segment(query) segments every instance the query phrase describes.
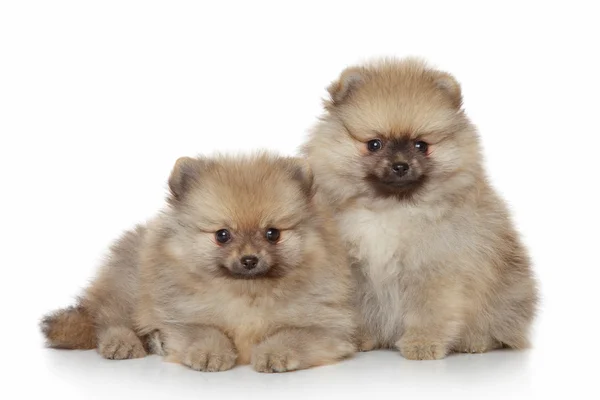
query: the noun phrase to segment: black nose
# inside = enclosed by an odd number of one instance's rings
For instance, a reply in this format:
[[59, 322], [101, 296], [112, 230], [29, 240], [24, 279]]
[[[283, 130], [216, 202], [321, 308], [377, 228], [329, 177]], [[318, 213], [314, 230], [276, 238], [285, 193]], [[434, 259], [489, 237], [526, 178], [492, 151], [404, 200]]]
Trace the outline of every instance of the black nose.
[[250, 270], [255, 268], [258, 262], [258, 258], [255, 256], [250, 256], [246, 255], [241, 258], [241, 262], [245, 269]]
[[408, 171], [410, 167], [409, 166], [406, 162], [397, 162], [392, 165], [392, 169], [397, 176], [404, 176]]

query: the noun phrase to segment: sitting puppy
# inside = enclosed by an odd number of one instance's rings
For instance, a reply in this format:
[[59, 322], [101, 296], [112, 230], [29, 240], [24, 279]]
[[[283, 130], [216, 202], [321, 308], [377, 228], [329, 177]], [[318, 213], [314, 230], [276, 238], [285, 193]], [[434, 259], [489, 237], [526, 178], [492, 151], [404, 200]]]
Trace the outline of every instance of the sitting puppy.
[[258, 372], [282, 372], [328, 364], [354, 354], [354, 314], [351, 306], [352, 278], [343, 247], [329, 217], [314, 203], [311, 173], [299, 159], [259, 154], [252, 157], [182, 158], [177, 161], [169, 180], [170, 195], [167, 208], [149, 223], [125, 234], [111, 249], [110, 257], [76, 307], [60, 310], [46, 317], [41, 324], [50, 346], [58, 348], [97, 348], [101, 355], [112, 360], [142, 357], [149, 352], [165, 354], [168, 359], [202, 371], [224, 371], [238, 364], [251, 363]]
[[368, 65], [349, 68], [328, 89], [332, 99], [325, 102], [326, 112], [311, 134], [303, 150], [314, 172], [318, 195], [335, 208], [338, 225], [352, 259], [355, 275], [359, 285], [357, 301], [362, 317], [360, 348], [365, 351], [377, 348], [397, 348], [407, 359], [441, 359], [451, 352], [483, 352], [504, 346], [521, 349], [528, 345], [528, 332], [536, 310], [537, 293], [528, 257], [510, 219], [504, 203], [486, 180], [476, 130], [463, 111], [460, 85], [451, 75], [430, 68], [420, 61], [408, 60], [383, 60]]

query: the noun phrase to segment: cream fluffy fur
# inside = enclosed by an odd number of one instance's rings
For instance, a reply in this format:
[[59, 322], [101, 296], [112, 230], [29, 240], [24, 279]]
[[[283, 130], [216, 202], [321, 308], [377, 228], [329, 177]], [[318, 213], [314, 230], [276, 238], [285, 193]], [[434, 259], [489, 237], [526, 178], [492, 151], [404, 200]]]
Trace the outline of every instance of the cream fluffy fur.
[[[356, 299], [362, 322], [359, 345], [363, 351], [381, 347], [396, 348], [408, 359], [439, 359], [451, 352], [482, 352], [501, 347], [523, 348], [528, 346], [528, 333], [537, 305], [537, 293], [527, 254], [514, 229], [505, 205], [486, 180], [482, 165], [477, 132], [463, 111], [460, 86], [451, 75], [430, 68], [420, 61], [410, 60], [384, 60], [348, 69], [328, 88], [332, 99], [325, 102], [326, 112], [312, 132], [303, 150], [314, 172], [320, 198], [334, 208], [340, 232], [352, 259], [354, 274], [359, 286]], [[406, 161], [414, 173], [411, 189], [382, 185], [391, 165], [398, 160]], [[375, 152], [368, 150], [368, 141], [381, 138], [382, 150]], [[420, 154], [413, 148], [419, 140], [429, 145], [427, 154]]]
[[[169, 180], [170, 190], [169, 207], [149, 223], [125, 234], [111, 249], [110, 257], [75, 308], [61, 310], [45, 318], [43, 328], [50, 346], [65, 348], [96, 348], [104, 357], [114, 359], [143, 357], [148, 351], [166, 355], [169, 360], [203, 371], [218, 371], [230, 369], [236, 364], [251, 364], [259, 372], [280, 372], [306, 368], [335, 362], [354, 353], [355, 318], [351, 306], [352, 280], [346, 256], [330, 217], [313, 200], [312, 177], [302, 160], [261, 154], [252, 157], [199, 159], [183, 158], [178, 161]], [[255, 269], [247, 270], [240, 266], [240, 260], [247, 254], [256, 255], [258, 263]], [[224, 228], [231, 232], [231, 241], [218, 244], [214, 233]], [[271, 228], [277, 228], [282, 232], [277, 242], [268, 242], [264, 233]], [[259, 269], [263, 275], [253, 275]]]

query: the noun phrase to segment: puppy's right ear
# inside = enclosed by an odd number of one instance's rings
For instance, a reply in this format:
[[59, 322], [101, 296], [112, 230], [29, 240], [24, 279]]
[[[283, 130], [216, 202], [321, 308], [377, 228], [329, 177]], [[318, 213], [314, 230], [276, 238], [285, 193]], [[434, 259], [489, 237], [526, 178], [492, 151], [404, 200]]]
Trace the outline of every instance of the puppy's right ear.
[[364, 71], [358, 67], [351, 67], [343, 71], [338, 80], [330, 84], [330, 85], [327, 89], [330, 95], [331, 99], [330, 105], [337, 106], [346, 100], [351, 94], [355, 90], [364, 82], [365, 78]]
[[193, 185], [198, 182], [200, 175], [205, 163], [200, 159], [188, 157], [181, 157], [176, 162], [169, 177], [168, 184], [171, 194], [170, 200], [176, 202], [181, 201], [192, 186]]

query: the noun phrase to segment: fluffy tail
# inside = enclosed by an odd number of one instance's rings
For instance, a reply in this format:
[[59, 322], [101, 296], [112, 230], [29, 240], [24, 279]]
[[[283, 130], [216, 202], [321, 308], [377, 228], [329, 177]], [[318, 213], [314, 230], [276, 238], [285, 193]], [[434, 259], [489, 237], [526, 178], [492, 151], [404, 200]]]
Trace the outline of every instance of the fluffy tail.
[[76, 306], [56, 311], [44, 317], [41, 322], [41, 329], [46, 338], [48, 346], [53, 348], [70, 349], [91, 349], [96, 348], [96, 333], [92, 317], [84, 307], [80, 306]]

